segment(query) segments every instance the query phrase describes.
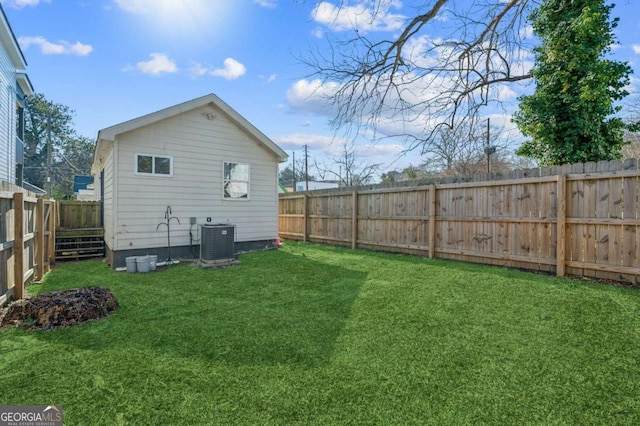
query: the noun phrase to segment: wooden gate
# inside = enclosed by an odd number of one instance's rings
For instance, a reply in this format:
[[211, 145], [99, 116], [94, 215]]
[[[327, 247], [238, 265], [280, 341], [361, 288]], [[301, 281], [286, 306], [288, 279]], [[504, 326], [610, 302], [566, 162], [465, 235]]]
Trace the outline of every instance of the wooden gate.
[[56, 232], [56, 246], [55, 250], [56, 260], [77, 260], [89, 258], [102, 257], [105, 249], [104, 242], [104, 232], [102, 224], [100, 201], [59, 201], [57, 205], [58, 213], [58, 220]]

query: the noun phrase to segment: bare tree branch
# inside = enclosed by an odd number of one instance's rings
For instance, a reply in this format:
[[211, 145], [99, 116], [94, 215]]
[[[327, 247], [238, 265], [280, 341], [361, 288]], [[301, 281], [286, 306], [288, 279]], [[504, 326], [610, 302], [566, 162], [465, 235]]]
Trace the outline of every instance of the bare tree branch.
[[[528, 71], [523, 64], [528, 53], [524, 46], [523, 31], [529, 9], [540, 0], [471, 0], [463, 3], [453, 0], [435, 0], [424, 2], [413, 17], [407, 19], [397, 37], [390, 39], [378, 39], [379, 31], [371, 35], [355, 27], [348, 37], [332, 39], [326, 53], [315, 52], [303, 61], [313, 70], [308, 77], [317, 79], [327, 88], [326, 93], [335, 109], [335, 113], [330, 123], [334, 128], [357, 134], [364, 130], [372, 131], [375, 137], [385, 137], [392, 134], [408, 136], [408, 140], [420, 140], [422, 144], [428, 144], [441, 126], [453, 128], [478, 116], [482, 108], [490, 103], [501, 101], [496, 87], [529, 79]], [[375, 15], [384, 13], [390, 2], [382, 0], [369, 0], [368, 4]], [[343, 0], [339, 7], [346, 9], [351, 2]], [[447, 34], [437, 38], [433, 34]]]
[[342, 146], [342, 153], [333, 159], [333, 164], [329, 165], [325, 163], [321, 164], [316, 161], [314, 165], [319, 174], [323, 179], [327, 176], [332, 176], [339, 181], [341, 186], [360, 186], [371, 182], [376, 175], [381, 165], [380, 163], [369, 163], [363, 160], [358, 157], [357, 147], [351, 142], [344, 142]]

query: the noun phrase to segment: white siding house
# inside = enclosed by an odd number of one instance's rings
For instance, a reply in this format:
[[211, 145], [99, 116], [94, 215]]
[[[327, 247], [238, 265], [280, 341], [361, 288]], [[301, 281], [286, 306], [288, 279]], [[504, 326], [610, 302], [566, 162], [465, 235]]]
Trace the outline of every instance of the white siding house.
[[171, 257], [194, 257], [198, 255], [200, 225], [221, 223], [235, 225], [236, 252], [271, 247], [277, 237], [278, 215], [278, 164], [286, 160], [285, 152], [213, 93], [166, 109], [131, 120], [99, 131], [95, 150], [92, 170], [97, 197], [103, 201], [104, 232], [108, 260], [113, 267], [124, 266], [126, 255], [157, 254], [160, 259], [167, 256], [167, 227], [157, 225], [166, 221], [165, 214], [170, 206], [171, 216], [179, 219], [171, 221]]
[[32, 94], [33, 89], [26, 73], [27, 63], [14, 35], [3, 9], [0, 4], [0, 180], [22, 185], [23, 141], [24, 118], [23, 114], [24, 102], [24, 96]]

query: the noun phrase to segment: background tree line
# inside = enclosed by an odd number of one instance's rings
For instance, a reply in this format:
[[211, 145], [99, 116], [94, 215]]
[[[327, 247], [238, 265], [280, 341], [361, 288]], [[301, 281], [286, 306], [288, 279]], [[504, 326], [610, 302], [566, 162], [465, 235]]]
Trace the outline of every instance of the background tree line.
[[93, 140], [77, 134], [73, 127], [73, 118], [74, 112], [66, 106], [46, 99], [44, 95], [39, 93], [27, 97], [25, 111], [24, 181], [46, 190], [56, 199], [70, 199], [74, 198], [73, 189], [73, 175], [89, 175], [92, 163], [94, 144]]

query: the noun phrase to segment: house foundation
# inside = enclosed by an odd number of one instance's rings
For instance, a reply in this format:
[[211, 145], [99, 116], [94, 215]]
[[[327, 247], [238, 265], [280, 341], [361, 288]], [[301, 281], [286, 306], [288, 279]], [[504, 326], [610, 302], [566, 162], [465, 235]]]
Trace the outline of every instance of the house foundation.
[[[169, 256], [169, 250], [165, 247], [148, 248], [144, 249], [118, 250], [113, 251], [107, 247], [106, 254], [107, 261], [112, 268], [126, 267], [126, 258], [132, 256], [158, 255], [158, 262], [163, 262], [167, 260]], [[235, 255], [250, 252], [272, 249], [277, 247], [276, 240], [262, 240], [258, 241], [234, 242], [234, 251]], [[184, 259], [189, 260], [195, 260], [199, 259], [200, 253], [200, 245], [187, 246], [181, 246], [171, 247], [170, 251], [171, 259], [174, 260]]]

